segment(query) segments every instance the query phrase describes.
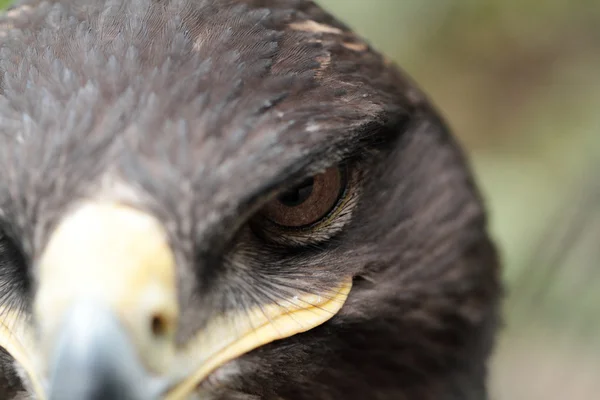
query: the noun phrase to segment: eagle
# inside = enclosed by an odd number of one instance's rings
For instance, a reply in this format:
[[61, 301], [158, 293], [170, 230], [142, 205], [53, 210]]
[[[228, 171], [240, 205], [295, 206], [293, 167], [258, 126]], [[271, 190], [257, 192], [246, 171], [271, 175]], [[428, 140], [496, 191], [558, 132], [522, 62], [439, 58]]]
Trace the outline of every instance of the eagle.
[[486, 207], [467, 158], [440, 112], [409, 77], [356, 33], [310, 0], [26, 0], [17, 2], [0, 17], [0, 397], [4, 399], [73, 400], [219, 399], [312, 400], [360, 399], [405, 400], [485, 400], [488, 363], [499, 323], [502, 286], [498, 253], [488, 230]]

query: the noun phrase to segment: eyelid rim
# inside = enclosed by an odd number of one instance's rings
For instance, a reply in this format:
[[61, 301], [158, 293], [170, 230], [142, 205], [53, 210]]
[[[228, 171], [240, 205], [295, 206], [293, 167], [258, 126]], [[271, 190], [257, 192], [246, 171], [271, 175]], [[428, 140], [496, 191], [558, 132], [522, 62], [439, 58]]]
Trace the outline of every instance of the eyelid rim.
[[362, 191], [360, 184], [363, 178], [362, 163], [360, 159], [355, 162], [346, 161], [339, 164], [344, 167], [346, 172], [344, 190], [337, 203], [324, 217], [312, 224], [302, 227], [288, 227], [277, 224], [262, 216], [259, 211], [250, 219], [248, 224], [252, 232], [262, 241], [269, 245], [301, 248], [307, 246], [326, 242], [338, 234], [346, 226], [351, 222], [353, 211], [356, 207]]
[[[311, 223], [299, 226], [291, 226], [280, 224], [264, 216], [261, 217], [279, 229], [287, 231], [306, 231], [314, 229], [318, 229], [318, 226], [330, 219], [343, 204], [344, 200], [348, 193], [348, 189], [350, 181], [348, 177], [349, 173], [349, 169], [347, 165], [340, 165], [342, 164], [336, 166], [340, 172], [340, 188], [336, 196], [336, 200], [329, 210], [321, 217], [315, 221]], [[257, 213], [260, 215], [260, 211]]]

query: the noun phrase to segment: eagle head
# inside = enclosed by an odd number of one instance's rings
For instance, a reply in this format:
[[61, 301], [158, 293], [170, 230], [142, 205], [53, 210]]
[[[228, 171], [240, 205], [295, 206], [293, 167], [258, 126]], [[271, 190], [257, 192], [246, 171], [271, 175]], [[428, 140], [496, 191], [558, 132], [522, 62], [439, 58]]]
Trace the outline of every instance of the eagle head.
[[441, 117], [420, 90], [397, 68], [344, 25], [309, 0], [32, 0], [20, 2], [0, 17], [0, 348], [0, 394], [9, 399], [30, 398], [54, 400], [231, 399], [478, 399], [485, 398], [486, 362], [493, 342], [499, 291], [497, 257], [487, 233], [485, 210], [466, 161]]

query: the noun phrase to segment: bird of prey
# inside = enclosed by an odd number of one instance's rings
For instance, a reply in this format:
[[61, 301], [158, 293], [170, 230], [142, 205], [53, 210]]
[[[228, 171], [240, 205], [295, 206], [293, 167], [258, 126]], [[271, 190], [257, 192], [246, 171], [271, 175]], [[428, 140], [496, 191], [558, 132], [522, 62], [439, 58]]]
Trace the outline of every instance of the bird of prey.
[[323, 400], [332, 399], [480, 400], [486, 398], [486, 366], [498, 324], [501, 289], [496, 249], [488, 234], [485, 207], [464, 156], [439, 113], [417, 86], [389, 61], [343, 24], [309, 0], [24, 0], [0, 16], [0, 326], [1, 398], [62, 400], [223, 399]]

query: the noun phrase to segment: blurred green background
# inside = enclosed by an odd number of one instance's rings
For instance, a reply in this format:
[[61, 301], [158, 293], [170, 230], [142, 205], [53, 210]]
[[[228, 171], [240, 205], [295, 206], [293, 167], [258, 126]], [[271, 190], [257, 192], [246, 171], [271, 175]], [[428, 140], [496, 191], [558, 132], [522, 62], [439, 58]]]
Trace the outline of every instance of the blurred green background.
[[[491, 215], [491, 230], [499, 245], [504, 262], [508, 296], [505, 303], [506, 321], [493, 361], [490, 382], [494, 400], [583, 400], [600, 398], [600, 214], [600, 112], [600, 3], [592, 0], [319, 0], [322, 5], [353, 27], [377, 48], [395, 60], [425, 89], [446, 117], [470, 155], [477, 177], [486, 197]], [[0, 0], [0, 7], [9, 2]]]

